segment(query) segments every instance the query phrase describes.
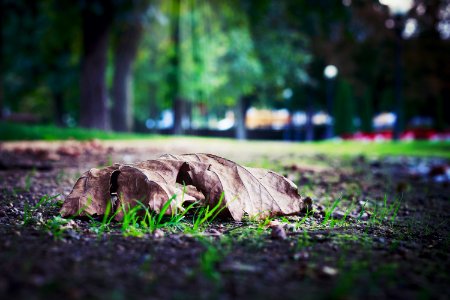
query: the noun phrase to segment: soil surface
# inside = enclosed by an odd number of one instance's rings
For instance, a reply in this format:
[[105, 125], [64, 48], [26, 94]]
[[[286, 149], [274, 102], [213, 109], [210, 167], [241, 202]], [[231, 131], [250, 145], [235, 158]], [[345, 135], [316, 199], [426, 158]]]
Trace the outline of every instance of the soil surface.
[[[113, 145], [97, 141], [86, 142], [42, 143], [5, 143], [0, 149], [0, 299], [239, 299], [360, 299], [450, 299], [449, 255], [450, 235], [450, 206], [449, 161], [431, 158], [387, 157], [382, 158], [305, 155], [280, 151], [273, 154], [264, 153], [264, 149], [242, 146], [239, 150], [216, 146], [202, 147], [195, 145], [143, 145], [132, 147], [126, 143]], [[270, 168], [286, 176], [297, 184], [301, 195], [311, 197], [314, 209], [312, 213], [257, 222], [250, 220], [238, 223], [231, 220], [215, 220], [208, 226], [196, 231], [189, 230], [190, 215], [186, 216], [184, 227], [167, 227], [137, 235], [123, 232], [120, 224], [112, 223], [105, 232], [99, 231], [94, 220], [88, 219], [63, 220], [57, 216], [62, 202], [81, 173], [92, 167], [103, 166], [116, 162], [132, 162], [154, 158], [164, 153], [213, 152], [247, 165]]]

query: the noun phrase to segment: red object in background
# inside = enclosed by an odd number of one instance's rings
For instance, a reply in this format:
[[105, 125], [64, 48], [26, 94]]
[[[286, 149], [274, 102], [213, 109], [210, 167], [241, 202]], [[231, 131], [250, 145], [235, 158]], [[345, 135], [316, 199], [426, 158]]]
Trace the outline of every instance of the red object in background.
[[[417, 129], [410, 129], [405, 131], [401, 134], [400, 139], [404, 141], [413, 140], [433, 140], [450, 141], [450, 131], [442, 132], [438, 132], [432, 129], [415, 128]], [[370, 141], [377, 141], [392, 140], [392, 131], [388, 130], [371, 133], [359, 132], [352, 134], [344, 134], [340, 137], [345, 140]]]
[[368, 141], [374, 141], [391, 140], [392, 138], [392, 132], [390, 131], [381, 131], [372, 133], [362, 132], [358, 132], [354, 134], [346, 134], [340, 136], [345, 140], [349, 140]]
[[401, 139], [404, 140], [430, 140], [430, 139], [438, 134], [435, 130], [429, 129], [424, 129], [416, 128], [418, 129], [414, 129], [408, 130], [406, 131], [401, 134]]

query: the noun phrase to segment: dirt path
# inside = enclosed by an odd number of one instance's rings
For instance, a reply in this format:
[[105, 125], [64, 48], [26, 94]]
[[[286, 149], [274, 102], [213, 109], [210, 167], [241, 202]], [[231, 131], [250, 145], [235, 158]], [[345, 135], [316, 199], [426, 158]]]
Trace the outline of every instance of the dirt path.
[[[416, 299], [449, 299], [450, 185], [439, 178], [448, 167], [449, 161], [431, 159], [395, 158], [374, 159], [359, 157], [343, 158], [298, 154], [294, 152], [250, 148], [242, 144], [236, 148], [181, 142], [177, 144], [150, 144], [89, 142], [85, 143], [68, 142], [64, 143], [25, 143], [4, 145], [0, 157], [0, 299], [75, 299], [90, 298], [113, 299], [315, 299], [319, 298]], [[169, 227], [136, 237], [122, 232], [120, 224], [113, 224], [103, 233], [90, 219], [79, 219], [65, 223], [57, 217], [63, 196], [68, 194], [78, 176], [88, 168], [118, 162], [131, 162], [155, 157], [164, 152], [180, 153], [196, 151], [213, 152], [251, 165], [271, 168], [286, 175], [298, 185], [301, 194], [310, 196], [314, 201], [314, 213], [308, 216], [302, 215], [259, 223], [248, 221], [239, 224], [228, 220], [218, 220], [196, 232], [176, 227]], [[273, 234], [269, 225], [277, 223], [287, 235]], [[61, 195], [37, 205], [39, 200]]]

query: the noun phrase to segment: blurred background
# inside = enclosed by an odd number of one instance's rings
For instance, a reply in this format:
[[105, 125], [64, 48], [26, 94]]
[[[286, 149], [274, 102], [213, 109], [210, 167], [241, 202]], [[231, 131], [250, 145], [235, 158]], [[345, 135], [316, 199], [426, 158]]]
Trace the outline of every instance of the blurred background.
[[111, 131], [233, 137], [240, 139], [263, 139], [306, 141], [336, 138], [362, 140], [421, 139], [450, 141], [450, 0], [281, 0], [277, 1], [261, 0], [42, 0], [38, 1], [2, 0], [1, 5], [1, 80], [0, 101], [1, 123], [5, 130], [13, 130], [9, 124], [48, 124], [52, 126], [92, 128]]

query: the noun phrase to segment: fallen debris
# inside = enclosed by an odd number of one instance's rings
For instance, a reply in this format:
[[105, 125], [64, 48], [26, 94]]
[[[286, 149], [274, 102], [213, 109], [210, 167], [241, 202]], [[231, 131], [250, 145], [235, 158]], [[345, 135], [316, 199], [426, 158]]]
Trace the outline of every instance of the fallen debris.
[[245, 167], [224, 158], [210, 154], [187, 154], [183, 155], [164, 155], [158, 159], [145, 161], [133, 164], [118, 164], [100, 169], [93, 168], [81, 176], [76, 183], [72, 191], [66, 199], [61, 210], [63, 216], [103, 215], [108, 204], [113, 199], [112, 208], [116, 213], [115, 220], [121, 220], [126, 210], [142, 203], [156, 213], [160, 212], [169, 200], [169, 208], [163, 212], [169, 215], [179, 211], [183, 211], [183, 204], [195, 202], [202, 206], [214, 207], [218, 205], [223, 215], [231, 216], [234, 220], [239, 221], [246, 215], [252, 218], [261, 219], [278, 215], [289, 215], [296, 214], [311, 208], [311, 198], [301, 199], [296, 185], [284, 177], [270, 170]]

